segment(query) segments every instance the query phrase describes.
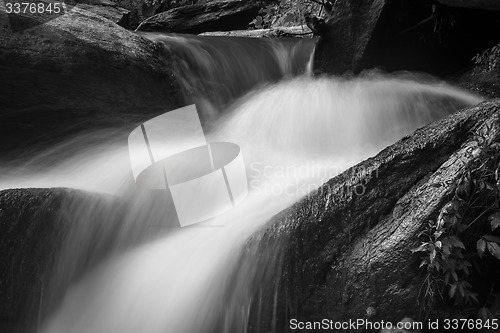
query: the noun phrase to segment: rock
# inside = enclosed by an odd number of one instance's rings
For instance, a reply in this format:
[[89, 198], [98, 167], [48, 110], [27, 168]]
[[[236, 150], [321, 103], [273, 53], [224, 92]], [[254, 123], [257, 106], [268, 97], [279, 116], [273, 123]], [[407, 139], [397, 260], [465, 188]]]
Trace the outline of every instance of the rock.
[[129, 24], [130, 28], [135, 29], [143, 21], [149, 17], [169, 9], [165, 1], [145, 0], [118, 0], [118, 5], [130, 11], [129, 20]]
[[[121, 26], [125, 28], [129, 28], [130, 24], [130, 10], [121, 7], [115, 2], [108, 0], [75, 0], [73, 4], [77, 4], [79, 8], [86, 10], [106, 18]], [[73, 3], [72, 1], [68, 1], [68, 3]]]
[[[101, 204], [100, 197], [73, 190], [63, 189], [17, 189], [0, 191], [0, 328], [4, 327], [6, 332], [29, 332], [38, 324], [34, 318], [42, 319], [45, 310], [50, 302], [48, 290], [49, 282], [54, 272], [61, 249], [72, 229], [81, 221], [61, 214], [61, 209], [66, 206], [72, 201], [79, 202], [87, 202], [87, 208], [98, 209]], [[95, 241], [94, 246], [97, 253], [107, 244]], [[92, 257], [91, 251], [88, 252], [87, 259]], [[105, 226], [109, 221], [101, 221]]]
[[491, 10], [500, 10], [500, 2], [496, 0], [438, 0], [439, 3], [452, 7], [457, 7], [474, 9]]
[[160, 52], [155, 43], [122, 28], [104, 18], [79, 8], [75, 8], [67, 14], [34, 28], [18, 32], [6, 31], [0, 33], [0, 71], [2, 75], [0, 82], [0, 150], [4, 155], [13, 149], [35, 144], [41, 140], [75, 133], [79, 130], [99, 126], [118, 126], [159, 114], [183, 105], [179, 85], [171, 70], [172, 66], [168, 56]]
[[454, 79], [461, 87], [479, 92], [483, 95], [487, 95], [491, 97], [500, 97], [500, 42], [497, 45], [482, 52], [476, 56], [476, 63], [474, 67], [458, 77]]
[[248, 24], [256, 17], [262, 5], [261, 1], [233, 0], [225, 0], [200, 4], [188, 5], [171, 9], [153, 16], [145, 20], [138, 26], [137, 30], [144, 31], [168, 32], [191, 33], [199, 33], [213, 31], [220, 31], [239, 30], [248, 28]]
[[468, 71], [464, 74], [459, 77], [456, 81], [458, 85], [465, 89], [476, 91], [483, 95], [492, 97], [496, 98], [500, 98], [500, 69], [489, 71], [484, 71], [478, 68], [473, 69]]
[[[165, 205], [165, 197], [156, 193], [138, 198], [132, 196], [132, 202], [114, 196], [61, 188], [49, 189], [14, 189], [0, 191], [0, 332], [19, 333], [33, 332], [59, 304], [72, 283], [114, 253], [121, 252], [130, 247], [136, 246], [150, 236], [151, 228], [158, 231], [158, 227], [165, 224], [164, 217], [171, 215], [172, 206]], [[155, 218], [150, 215], [152, 210], [162, 212]], [[151, 225], [138, 224], [137, 221], [146, 221]]]
[[130, 12], [126, 9], [121, 7], [109, 6], [99, 6], [83, 4], [79, 4], [78, 7], [96, 14], [101, 16], [125, 28], [129, 28], [129, 16]]
[[[479, 138], [485, 138], [489, 144], [500, 141], [500, 101], [496, 100], [463, 110], [420, 129], [384, 150], [376, 156], [353, 167], [324, 184], [319, 190], [274, 217], [262, 231], [255, 234], [249, 242], [240, 262], [240, 272], [249, 283], [245, 288], [246, 298], [239, 294], [240, 299], [229, 297], [228, 306], [241, 305], [241, 298], [253, 300], [250, 310], [250, 332], [269, 331], [287, 331], [290, 319], [294, 318], [300, 321], [320, 321], [324, 318], [339, 321], [362, 319], [396, 322], [406, 317], [422, 320], [418, 301], [425, 273], [419, 269], [420, 256], [410, 252], [420, 243], [419, 234], [429, 219], [435, 219], [449, 196], [455, 189], [454, 184], [474, 158], [469, 149], [476, 149]], [[239, 281], [242, 276], [236, 276], [233, 281]]]
[[375, 29], [390, 0], [363, 0], [359, 1], [341, 0], [337, 0], [334, 5], [330, 16], [326, 23], [322, 37], [316, 49], [315, 62], [315, 71], [321, 73], [328, 73], [339, 74], [348, 71], [358, 72], [362, 67], [362, 61], [373, 38]]
[[420, 71], [441, 76], [448, 76], [471, 66], [471, 60], [476, 54], [498, 42], [498, 36], [491, 32], [500, 30], [500, 11], [488, 11], [465, 8], [450, 7], [437, 3], [431, 4], [417, 0], [398, 1], [392, 0], [366, 0], [354, 1], [340, 0], [335, 2], [331, 11], [327, 14], [323, 32], [316, 48], [314, 68], [316, 73], [330, 73], [335, 74], [358, 73], [366, 69], [377, 68], [390, 72], [403, 70]]
[[223, 31], [205, 32], [199, 35], [206, 36], [220, 36], [243, 37], [257, 38], [262, 37], [312, 37], [312, 32], [309, 27], [305, 26], [286, 27], [282, 27], [266, 29], [246, 30]]

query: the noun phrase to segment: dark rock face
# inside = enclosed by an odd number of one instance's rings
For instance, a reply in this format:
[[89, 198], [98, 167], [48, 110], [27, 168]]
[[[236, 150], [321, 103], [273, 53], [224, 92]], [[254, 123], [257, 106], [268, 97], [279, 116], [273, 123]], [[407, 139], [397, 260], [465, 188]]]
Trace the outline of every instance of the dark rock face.
[[[58, 244], [63, 240], [56, 240], [54, 230], [60, 229], [59, 233], [64, 233], [65, 226], [57, 221], [57, 210], [61, 203], [63, 191], [33, 190], [15, 190], [8, 193], [4, 191], [0, 192], [0, 231], [1, 235], [0, 246], [1, 255], [0, 264], [0, 310], [0, 327], [6, 332], [12, 332], [20, 322], [26, 321], [26, 315], [40, 298], [40, 296], [31, 298], [32, 295], [40, 295], [42, 281], [47, 279], [45, 267], [50, 266]], [[49, 233], [53, 237], [47, 237]], [[29, 327], [17, 327], [20, 329]]]
[[[120, 6], [115, 2], [108, 0], [75, 0], [74, 3], [78, 5], [79, 8], [86, 10], [106, 18], [121, 26], [125, 28], [129, 28], [130, 24], [130, 10], [124, 8]], [[68, 1], [68, 3], [72, 3], [72, 1]]]
[[78, 129], [98, 126], [114, 126], [132, 122], [128, 113], [145, 118], [182, 105], [182, 100], [179, 86], [172, 73], [171, 64], [167, 56], [161, 56], [154, 43], [116, 25], [110, 21], [90, 12], [75, 7], [71, 12], [47, 23], [18, 33], [7, 31], [0, 32], [0, 71], [2, 78], [0, 82], [0, 151], [6, 152], [14, 148], [34, 144], [49, 133], [53, 136], [75, 133]]
[[389, 72], [401, 70], [422, 71], [438, 75], [447, 75], [458, 71], [462, 71], [472, 65], [472, 57], [499, 42], [496, 31], [500, 31], [500, 12], [477, 9], [481, 7], [461, 8], [417, 0], [366, 0], [356, 1], [338, 0], [327, 17], [325, 28], [315, 54], [315, 72], [339, 74], [349, 72], [357, 73], [365, 69], [377, 67]]
[[260, 268], [252, 274], [245, 270], [245, 277], [255, 283], [248, 288], [255, 292], [248, 295], [253, 301], [250, 313], [251, 331], [290, 332], [289, 320], [293, 318], [304, 321], [320, 321], [324, 318], [340, 321], [352, 319], [365, 319], [396, 322], [408, 316], [420, 320], [419, 292], [426, 273], [418, 269], [419, 256], [409, 251], [419, 243], [418, 235], [429, 219], [435, 219], [446, 199], [454, 189], [453, 183], [473, 160], [470, 151], [477, 148], [477, 135], [486, 137], [490, 143], [500, 141], [500, 102], [484, 102], [476, 107], [466, 109], [416, 131], [413, 135], [404, 138], [375, 156], [355, 166], [329, 181], [317, 191], [278, 215], [259, 233], [250, 240], [241, 262], [242, 267], [255, 265]]
[[[178, 226], [177, 220], [165, 218], [176, 213], [171, 206], [165, 204], [167, 199], [160, 193], [151, 193], [145, 196], [124, 198], [63, 188], [49, 189], [15, 189], [0, 191], [0, 332], [19, 333], [38, 332], [38, 328], [51, 313], [58, 307], [68, 288], [79, 278], [114, 253], [119, 253], [150, 238], [152, 229], [158, 234], [158, 226]], [[145, 225], [136, 221], [147, 221], [150, 225]], [[160, 213], [152, 217], [151, 211]]]
[[129, 27], [134, 29], [144, 20], [150, 17], [163, 11], [168, 10], [168, 8], [165, 8], [163, 1], [159, 1], [137, 0], [118, 0], [118, 5], [130, 11], [129, 18]]
[[500, 49], [500, 42], [495, 48], [486, 50], [480, 55], [481, 60], [477, 62], [475, 67], [455, 79], [459, 85], [467, 89], [478, 91], [483, 95], [487, 95], [491, 97], [500, 97], [500, 52], [494, 52]]
[[188, 5], [176, 8], [160, 13], [149, 18], [144, 21], [138, 26], [137, 30], [144, 31], [169, 32], [192, 33], [199, 33], [211, 31], [223, 31], [247, 29], [250, 21], [256, 17], [262, 5], [260, 1], [234, 0], [211, 2], [204, 4], [200, 4]]
[[[63, 247], [69, 237], [71, 230], [84, 228], [84, 223], [76, 218], [62, 214], [63, 207], [67, 207], [73, 202], [84, 203], [87, 209], [99, 210], [105, 206], [101, 197], [73, 190], [63, 189], [21, 189], [0, 191], [0, 300], [0, 328], [6, 332], [29, 332], [37, 327], [48, 309], [48, 305], [52, 302], [48, 286], [55, 269]], [[99, 242], [98, 233], [94, 233], [94, 240], [85, 246], [87, 253], [79, 258], [75, 256], [75, 273], [77, 269], [82, 269], [82, 262], [90, 262], [93, 254], [103, 251], [110, 242]], [[120, 207], [111, 205], [105, 209], [113, 208], [118, 211]], [[103, 223], [109, 222], [96, 219], [96, 224]]]
[[463, 88], [476, 91], [484, 95], [487, 95], [491, 97], [500, 98], [500, 68], [495, 70], [486, 71], [480, 68], [475, 68], [462, 75], [457, 79], [459, 85]]
[[315, 70], [318, 72], [326, 72], [336, 74], [342, 73], [346, 71], [359, 71], [362, 60], [373, 38], [374, 32], [378, 22], [384, 10], [389, 2], [389, 0], [367, 0], [357, 1], [341, 0], [335, 2], [331, 16], [326, 23], [327, 27], [324, 32], [322, 38], [318, 44], [315, 57]]

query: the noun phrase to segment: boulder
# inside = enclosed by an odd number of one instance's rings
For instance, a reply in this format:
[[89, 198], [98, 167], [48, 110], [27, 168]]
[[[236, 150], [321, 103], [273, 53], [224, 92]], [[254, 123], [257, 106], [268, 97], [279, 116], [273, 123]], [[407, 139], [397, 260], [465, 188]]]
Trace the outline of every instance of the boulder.
[[476, 63], [474, 67], [458, 77], [452, 79], [464, 88], [477, 91], [483, 95], [499, 98], [500, 96], [500, 42], [497, 45], [482, 52], [475, 57], [475, 61]]
[[462, 71], [472, 65], [471, 59], [479, 52], [498, 43], [498, 36], [491, 32], [500, 30], [500, 12], [447, 6], [436, 2], [432, 4], [418, 0], [363, 0], [357, 1], [339, 0], [334, 3], [332, 10], [327, 13], [325, 23], [320, 29], [321, 37], [316, 48], [314, 67], [316, 73], [330, 73], [334, 74], [357, 73], [370, 68], [377, 68], [390, 72], [402, 70], [419, 71], [442, 76]]
[[[4, 332], [29, 332], [39, 324], [49, 303], [48, 287], [63, 245], [71, 230], [79, 223], [74, 217], [64, 216], [60, 210], [72, 201], [82, 203], [89, 209], [99, 209], [101, 198], [95, 195], [86, 194], [78, 191], [65, 189], [16, 189], [0, 191], [0, 329]], [[96, 253], [106, 245], [95, 240], [94, 244]], [[91, 257], [90, 250], [86, 259]], [[109, 221], [102, 221], [104, 226]]]
[[[12, 333], [38, 332], [47, 317], [59, 306], [69, 287], [79, 278], [113, 254], [121, 253], [151, 238], [151, 229], [158, 235], [160, 226], [166, 226], [166, 232], [173, 226], [179, 226], [176, 219], [167, 220], [166, 216], [172, 216], [172, 207], [164, 204], [167, 199], [160, 193], [142, 193], [137, 197], [134, 192], [128, 197], [118, 197], [104, 194], [64, 188], [30, 189], [12, 189], [0, 191], [0, 331]], [[152, 216], [151, 211], [155, 211], [159, 214]]]
[[[424, 270], [419, 270], [420, 256], [410, 251], [421, 243], [419, 235], [429, 220], [436, 219], [450, 194], [454, 193], [456, 181], [485, 146], [477, 144], [485, 137], [488, 144], [500, 141], [500, 101], [496, 100], [463, 110], [418, 130], [371, 158], [345, 171], [296, 204], [277, 215], [259, 232], [250, 239], [240, 261], [240, 268], [233, 281], [251, 281], [245, 286], [238, 285], [238, 289], [245, 290], [236, 296], [229, 294], [227, 304], [238, 309], [250, 300], [250, 332], [273, 331], [282, 332], [289, 331], [290, 318], [302, 321], [320, 321], [325, 318], [338, 322], [360, 319], [397, 322], [406, 317], [422, 320], [421, 288], [426, 275]], [[346, 329], [350, 332], [370, 331]]]
[[138, 26], [137, 30], [144, 31], [191, 33], [199, 33], [211, 31], [223, 31], [247, 29], [249, 24], [257, 15], [262, 5], [262, 1], [232, 0], [225, 0], [223, 1], [209, 2], [201, 4], [188, 5], [171, 9], [153, 16], [145, 20]]
[[19, 148], [62, 135], [73, 134], [78, 130], [104, 126], [115, 127], [159, 114], [183, 105], [180, 87], [172, 72], [172, 65], [167, 55], [153, 42], [126, 30], [101, 16], [75, 7], [68, 13], [31, 29], [15, 32], [8, 29], [0, 32], [0, 71], [2, 75], [0, 82], [0, 149], [4, 154], [15, 148]]
[[[135, 192], [126, 198], [65, 188], [30, 189], [12, 189], [0, 191], [0, 331], [12, 333], [38, 332], [41, 324], [60, 304], [68, 289], [76, 280], [114, 254], [121, 253], [150, 239], [152, 229], [157, 234], [178, 226], [177, 220], [165, 218], [173, 216], [172, 206], [165, 205], [167, 198], [161, 193], [141, 193], [138, 197]], [[159, 212], [154, 217], [150, 211]]]
[[[121, 26], [125, 28], [130, 28], [130, 10], [124, 8], [120, 6], [115, 2], [108, 0], [75, 0], [73, 4], [77, 4], [79, 8], [86, 10], [106, 18]], [[72, 1], [68, 1], [68, 3], [72, 3]]]
[[358, 72], [362, 67], [362, 63], [369, 47], [373, 42], [374, 32], [380, 19], [390, 0], [364, 0], [360, 1], [340, 0], [335, 3], [327, 21], [325, 30], [317, 46], [315, 56], [315, 71], [321, 73], [328, 73], [339, 74], [349, 71]]

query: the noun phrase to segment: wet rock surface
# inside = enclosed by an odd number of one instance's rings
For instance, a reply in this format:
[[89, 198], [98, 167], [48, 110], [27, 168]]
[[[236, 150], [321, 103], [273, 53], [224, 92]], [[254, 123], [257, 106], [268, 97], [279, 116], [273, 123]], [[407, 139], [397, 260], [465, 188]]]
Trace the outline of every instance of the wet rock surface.
[[377, 68], [390, 72], [402, 70], [421, 71], [440, 76], [445, 76], [465, 69], [473, 65], [473, 56], [498, 43], [498, 34], [495, 32], [500, 30], [500, 12], [473, 7], [452, 7], [438, 3], [428, 3], [417, 0], [364, 0], [358, 1], [338, 0], [327, 14], [325, 28], [315, 52], [315, 72], [336, 74], [357, 73], [369, 68]]
[[104, 18], [85, 10], [75, 8], [69, 13], [32, 29], [17, 32], [9, 31], [0, 32], [0, 70], [2, 77], [0, 84], [0, 150], [6, 153], [10, 150], [33, 145], [42, 140], [76, 132], [83, 128], [92, 128], [96, 126], [117, 126], [134, 121], [130, 118], [145, 118], [153, 114], [159, 114], [180, 105], [181, 101], [179, 85], [173, 75], [168, 57], [161, 54], [153, 42], [124, 29]]
[[336, 1], [326, 23], [326, 28], [318, 45], [315, 56], [315, 71], [339, 74], [349, 71], [359, 71], [368, 48], [373, 41], [375, 30], [381, 19], [383, 11], [388, 7], [389, 0], [371, 0], [355, 1], [342, 0]]
[[125, 28], [129, 28], [130, 24], [130, 10], [124, 8], [118, 5], [117, 3], [110, 0], [81, 0], [71, 1], [71, 0], [66, 3], [76, 5], [80, 8], [101, 16], [108, 19], [121, 26]]
[[50, 279], [55, 269], [58, 257], [71, 229], [75, 227], [76, 218], [61, 215], [61, 209], [67, 202], [72, 200], [81, 201], [85, 200], [94, 201], [90, 206], [97, 205], [96, 196], [73, 190], [65, 189], [15, 189], [0, 191], [0, 300], [0, 327], [6, 332], [29, 332], [37, 328], [44, 316], [48, 306], [51, 301], [48, 289]]
[[491, 142], [500, 142], [500, 102], [496, 100], [463, 110], [418, 130], [375, 156], [347, 170], [321, 187], [318, 192], [310, 195], [273, 218], [266, 227], [249, 241], [242, 263], [256, 262], [259, 270], [254, 277], [251, 314], [252, 331], [256, 332], [272, 328], [281, 332], [289, 331], [289, 320], [293, 318], [305, 321], [320, 321], [324, 318], [340, 321], [347, 321], [354, 318], [396, 322], [408, 316], [417, 320], [421, 314], [420, 291], [426, 273], [418, 269], [420, 259], [410, 251], [419, 243], [418, 235], [429, 219], [436, 218], [447, 197], [454, 191], [454, 182], [473, 159], [469, 150], [477, 148], [477, 135], [485, 136]]
[[199, 33], [213, 31], [223, 31], [247, 29], [250, 21], [256, 17], [263, 3], [258, 1], [232, 0], [227, 1], [219, 1], [202, 4], [187, 5], [162, 12], [147, 19], [138, 26], [137, 30], [142, 31], [170, 32], [189, 33]]

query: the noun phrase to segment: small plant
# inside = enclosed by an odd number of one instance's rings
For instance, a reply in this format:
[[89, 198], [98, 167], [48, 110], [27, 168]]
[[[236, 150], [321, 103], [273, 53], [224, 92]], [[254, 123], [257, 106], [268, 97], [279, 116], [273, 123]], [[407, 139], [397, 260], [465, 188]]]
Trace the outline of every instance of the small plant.
[[[425, 240], [411, 252], [424, 254], [420, 266], [426, 268], [425, 291], [424, 296], [429, 304], [437, 293], [442, 299], [452, 301], [455, 306], [460, 305], [474, 310], [480, 318], [487, 317], [492, 314], [488, 309], [496, 300], [494, 294], [498, 295], [500, 286], [500, 143], [487, 144], [487, 139], [478, 134], [478, 148], [470, 152], [473, 161], [456, 183], [451, 197], [441, 210], [437, 219], [429, 221], [420, 235]], [[438, 188], [444, 184], [435, 184]], [[472, 313], [463, 313], [464, 316]]]
[[476, 65], [481, 67], [487, 71], [491, 71], [496, 69], [500, 69], [500, 42], [498, 44], [488, 49], [477, 55], [472, 59]]

